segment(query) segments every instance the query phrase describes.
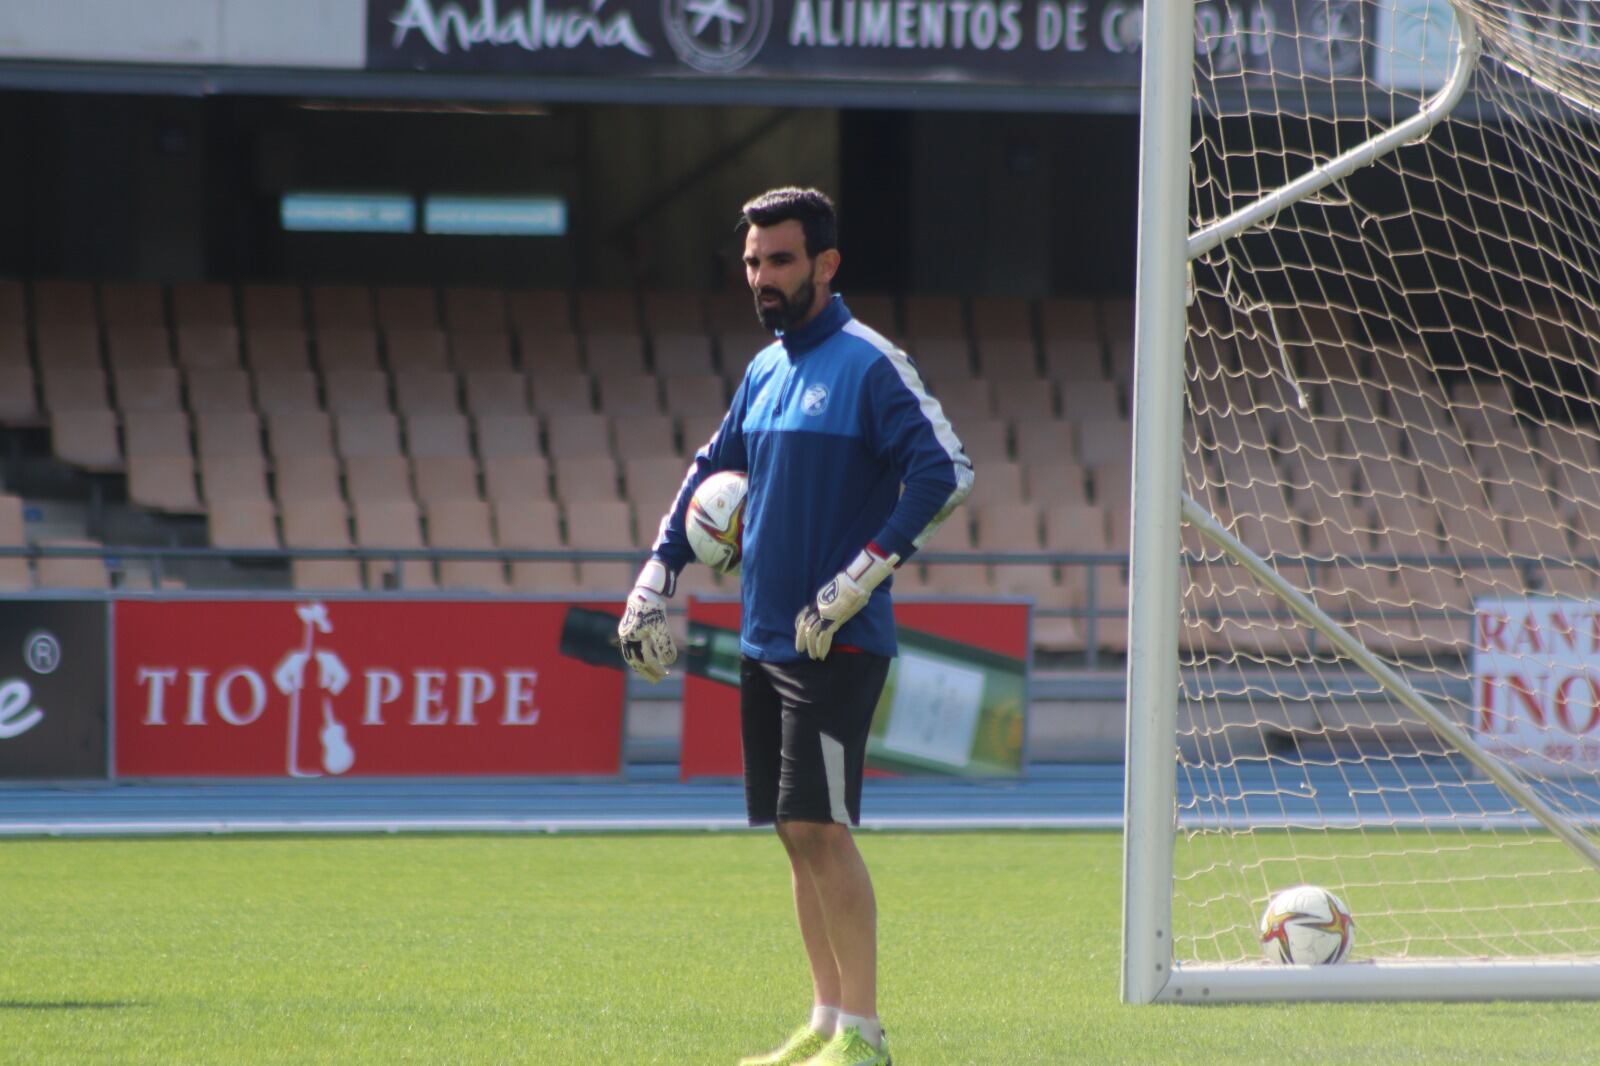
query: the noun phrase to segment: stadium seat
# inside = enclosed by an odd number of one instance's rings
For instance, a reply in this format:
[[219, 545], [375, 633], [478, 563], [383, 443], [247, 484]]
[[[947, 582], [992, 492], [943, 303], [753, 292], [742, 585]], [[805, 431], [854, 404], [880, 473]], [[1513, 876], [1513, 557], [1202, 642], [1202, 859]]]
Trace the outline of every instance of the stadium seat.
[[727, 412], [729, 401], [722, 378], [711, 374], [695, 375], [677, 375], [666, 377], [663, 382], [667, 411], [676, 416], [696, 416], [703, 415], [720, 417]]
[[411, 370], [395, 372], [394, 379], [396, 409], [403, 415], [455, 414], [460, 411], [459, 392], [460, 384], [456, 373], [448, 371]]
[[[463, 372], [511, 372], [514, 367], [509, 336], [502, 332], [461, 332], [450, 335], [452, 355], [451, 364], [454, 369]], [[574, 359], [574, 370], [578, 362]]]
[[[35, 570], [39, 587], [50, 589], [74, 589], [105, 590], [111, 587], [109, 572], [103, 558], [79, 557], [53, 557], [45, 555], [36, 559]], [[81, 549], [102, 547], [97, 541], [80, 538], [53, 538], [39, 541], [39, 547]]]
[[232, 287], [224, 283], [206, 282], [175, 283], [171, 289], [173, 320], [181, 333], [187, 327], [233, 329], [237, 324]]
[[190, 417], [184, 412], [129, 412], [124, 419], [124, 432], [125, 454], [130, 457], [153, 457], [192, 456]]
[[338, 453], [345, 458], [372, 456], [401, 455], [403, 451], [400, 441], [399, 422], [393, 414], [376, 413], [372, 414], [344, 414], [334, 416], [335, 440]]
[[748, 327], [723, 333], [719, 338], [718, 344], [722, 377], [734, 388], [742, 380], [745, 370], [755, 355], [775, 342], [774, 335], [760, 331], [753, 318]]
[[364, 502], [401, 500], [409, 502], [413, 499], [409, 464], [403, 457], [396, 455], [381, 456], [361, 456], [344, 459], [344, 476], [348, 499], [359, 508]]
[[[411, 499], [354, 500], [354, 513], [357, 544], [365, 548], [417, 549], [424, 547], [418, 508]], [[369, 588], [432, 589], [438, 587], [431, 562], [425, 559], [404, 559], [400, 560], [372, 560], [365, 563], [366, 582]]]
[[[928, 591], [943, 595], [962, 596], [982, 596], [992, 594], [993, 590], [988, 565], [976, 562], [934, 563], [926, 563], [926, 586]], [[961, 507], [951, 514], [921, 549], [921, 553], [971, 553], [974, 549], [970, 527], [971, 513], [966, 509]]]
[[1082, 339], [1055, 339], [1046, 341], [1043, 350], [1045, 376], [1053, 380], [1084, 380], [1103, 379], [1109, 377], [1105, 350], [1101, 341], [1096, 338]]
[[534, 330], [560, 334], [571, 334], [575, 331], [571, 296], [564, 290], [524, 289], [511, 291], [506, 294], [507, 307], [512, 327], [517, 330]]
[[1063, 378], [1058, 380], [1062, 417], [1071, 420], [1103, 419], [1109, 416], [1120, 416], [1126, 409], [1120, 394], [1120, 388], [1116, 382], [1100, 378]]
[[43, 325], [71, 324], [92, 328], [100, 321], [93, 288], [88, 282], [60, 280], [34, 281], [32, 288], [33, 317], [36, 323]]
[[446, 326], [453, 333], [504, 333], [510, 328], [505, 293], [499, 289], [479, 287], [449, 287], [443, 293]]
[[9, 324], [0, 322], [0, 366], [19, 366], [32, 367], [26, 327], [22, 324]]
[[320, 411], [321, 406], [318, 396], [316, 375], [308, 369], [294, 370], [260, 370], [252, 372], [256, 403], [262, 413], [269, 415], [303, 413]]
[[708, 327], [703, 293], [693, 290], [649, 290], [642, 295], [646, 329], [655, 335], [676, 333], [681, 334], [703, 333]]
[[628, 334], [636, 336], [641, 332], [637, 301], [633, 292], [626, 290], [579, 290], [576, 294], [575, 306], [579, 331], [587, 335], [602, 334]]
[[635, 333], [607, 333], [590, 333], [585, 340], [585, 370], [597, 379], [642, 375], [646, 373], [643, 338]]
[[[496, 542], [499, 547], [511, 550], [552, 551], [564, 549], [560, 532], [560, 510], [553, 500], [497, 501], [493, 506]], [[518, 560], [510, 563], [511, 584], [517, 591], [532, 593], [569, 593], [579, 589], [575, 564], [565, 560]]]
[[203, 457], [228, 457], [263, 461], [260, 417], [250, 412], [200, 412], [194, 416], [198, 456]]
[[1010, 451], [1008, 442], [1009, 428], [1005, 420], [994, 418], [967, 418], [954, 428], [963, 445], [965, 453], [977, 464], [994, 461], [1004, 461], [1010, 459]]
[[973, 298], [970, 308], [974, 335], [982, 346], [987, 340], [1026, 341], [1031, 349], [1034, 332], [1031, 306], [1024, 297], [981, 296]]
[[106, 334], [108, 361], [112, 367], [169, 367], [173, 364], [171, 337], [164, 326], [116, 326], [107, 328]]
[[548, 501], [551, 497], [548, 460], [541, 454], [487, 456], [483, 460], [483, 472], [487, 498], [494, 503], [507, 502]]
[[[741, 284], [713, 293], [707, 298], [706, 305], [709, 329], [714, 334], [720, 335], [727, 332], [748, 331], [754, 323], [755, 315], [753, 296], [749, 289]], [[853, 312], [857, 314], [853, 300], [847, 296]]]
[[[313, 498], [302, 498], [283, 495], [280, 488], [283, 542], [287, 548], [332, 549], [350, 549], [349, 510], [343, 499], [336, 496]], [[316, 560], [296, 559], [291, 562], [292, 583], [296, 589], [358, 589], [362, 587], [361, 570], [358, 561], [351, 559], [330, 559]]]
[[603, 500], [614, 501], [619, 498], [617, 464], [611, 456], [603, 454], [595, 455], [560, 456], [553, 459], [554, 484], [557, 498], [564, 502]]
[[676, 456], [678, 451], [675, 441], [674, 423], [671, 416], [663, 414], [635, 415], [610, 419], [610, 433], [613, 453], [624, 460], [636, 457]]
[[290, 500], [317, 500], [337, 498], [343, 494], [339, 461], [332, 454], [294, 454], [277, 457], [274, 479], [278, 501], [286, 506]]
[[217, 548], [256, 549], [277, 549], [280, 543], [276, 526], [274, 505], [268, 501], [242, 499], [229, 501], [227, 506], [210, 508], [207, 516], [209, 544]]
[[663, 378], [690, 375], [709, 375], [715, 373], [711, 339], [706, 333], [658, 333], [652, 339], [652, 358], [654, 373]]
[[237, 369], [206, 369], [189, 371], [185, 374], [189, 408], [196, 413], [245, 413], [254, 411], [249, 377], [245, 371]]
[[546, 419], [547, 453], [552, 459], [583, 455], [605, 455], [610, 453], [607, 417], [599, 414], [552, 414]]
[[536, 372], [528, 375], [532, 398], [532, 409], [541, 415], [572, 414], [594, 410], [592, 378], [585, 374], [549, 374]]
[[113, 374], [117, 409], [123, 412], [174, 412], [183, 409], [177, 369], [169, 366], [132, 368], [114, 365]]
[[1041, 369], [1032, 340], [1028, 338], [979, 338], [977, 349], [979, 375], [995, 380], [1008, 379], [1038, 379], [1041, 375]]
[[262, 455], [211, 455], [202, 451], [200, 455], [200, 472], [203, 497], [214, 511], [216, 504], [242, 502], [271, 502], [266, 476], [266, 464]]
[[599, 375], [597, 381], [600, 412], [613, 417], [635, 415], [652, 415], [661, 412], [660, 386], [655, 376], [642, 373], [631, 374]]
[[[1016, 457], [1025, 464], [1051, 464], [1074, 461], [1077, 453], [1075, 435], [1070, 422], [1059, 420], [1045, 421], [1019, 421], [1015, 426]], [[961, 435], [961, 426], [956, 426], [957, 435]]]
[[44, 364], [41, 379], [45, 409], [51, 413], [90, 410], [106, 410], [110, 408], [106, 372], [98, 367], [76, 366], [59, 366]]
[[319, 328], [316, 334], [317, 361], [324, 374], [340, 371], [377, 371], [381, 369], [378, 354], [377, 333], [370, 329], [340, 328]]
[[530, 374], [576, 374], [584, 372], [580, 344], [576, 335], [565, 333], [553, 333], [547, 330], [531, 329], [518, 333], [518, 341], [522, 368]]
[[250, 369], [256, 372], [310, 372], [311, 366], [306, 332], [295, 328], [252, 328], [245, 334], [245, 352]]
[[1022, 504], [1025, 497], [1022, 465], [1013, 461], [1001, 460], [991, 460], [984, 463], [981, 474], [977, 476], [965, 505], [975, 508], [1004, 504]]
[[446, 335], [438, 329], [399, 329], [386, 332], [385, 341], [388, 368], [395, 373], [418, 371], [440, 372], [449, 369]]
[[103, 366], [98, 329], [92, 325], [40, 322], [35, 332], [39, 365], [42, 371], [71, 368], [99, 369]]
[[[854, 317], [887, 337], [895, 337], [901, 333], [901, 324], [894, 297], [890, 294], [856, 291], [844, 293], [844, 298]], [[745, 296], [747, 312], [754, 319], [753, 297], [747, 292]]]
[[921, 342], [936, 338], [952, 338], [965, 340], [968, 334], [962, 302], [959, 296], [932, 294], [913, 294], [906, 297], [903, 304], [905, 314], [904, 335]]
[[0, 278], [0, 325], [11, 326], [24, 326], [28, 320], [24, 287], [20, 281]]
[[1077, 457], [1085, 466], [1092, 467], [1110, 463], [1131, 464], [1132, 444], [1131, 423], [1119, 417], [1107, 417], [1103, 416], [1076, 420]]
[[141, 507], [164, 512], [196, 514], [205, 510], [196, 491], [194, 459], [188, 455], [162, 455], [146, 456], [130, 453], [127, 461], [128, 495], [130, 502]]
[[[0, 547], [25, 547], [27, 543], [23, 502], [18, 496], [0, 494]], [[0, 556], [0, 589], [15, 591], [31, 588], [33, 583], [31, 568], [28, 560], [24, 557]]]
[[100, 284], [100, 300], [101, 320], [109, 327], [165, 327], [167, 322], [164, 295], [161, 286], [151, 283], [129, 282], [109, 282]]
[[22, 426], [39, 424], [41, 414], [38, 400], [35, 374], [31, 366], [26, 363], [0, 362], [0, 424]]
[[527, 414], [485, 414], [474, 418], [474, 425], [478, 454], [485, 460], [501, 457], [529, 457], [542, 455], [543, 450], [540, 444], [540, 422], [535, 416]]
[[1045, 379], [1001, 378], [994, 382], [994, 413], [1016, 424], [1050, 421], [1057, 418], [1055, 390], [1053, 383]]
[[64, 461], [93, 472], [111, 472], [123, 469], [122, 455], [118, 439], [116, 414], [108, 409], [89, 409], [85, 410], [54, 410], [50, 416], [53, 452]]
[[[489, 506], [481, 500], [458, 500], [436, 504], [427, 510], [428, 539], [431, 546], [441, 549], [476, 550], [487, 551], [496, 548], [491, 528], [491, 516]], [[440, 587], [448, 589], [472, 589], [490, 592], [503, 592], [508, 587], [503, 563], [489, 560], [445, 560], [439, 562]]]
[[[1007, 552], [1034, 553], [1041, 551], [1041, 514], [1039, 508], [1026, 502], [979, 506], [974, 510], [978, 549], [987, 552]], [[1051, 564], [1036, 563], [996, 564], [993, 568], [994, 589], [1004, 594], [1047, 596], [1056, 588], [1056, 577]]]
[[475, 459], [467, 457], [431, 457], [413, 459], [411, 463], [416, 497], [427, 513], [439, 503], [482, 499], [478, 486], [478, 465]]
[[372, 292], [364, 285], [313, 285], [309, 291], [312, 322], [319, 332], [329, 329], [348, 330], [372, 330], [376, 325]]
[[925, 378], [924, 383], [932, 395], [939, 400], [942, 409], [955, 428], [958, 436], [962, 434], [962, 428], [969, 420], [987, 420], [994, 416], [993, 385], [987, 379], [956, 379], [948, 380]]
[[[567, 541], [570, 546], [587, 550], [606, 550], [627, 551], [636, 550], [631, 512], [628, 504], [620, 500], [579, 500], [561, 505], [566, 521]], [[578, 564], [580, 586], [587, 590], [623, 595], [631, 585], [638, 569], [637, 562], [584, 561]]]
[[332, 456], [334, 452], [332, 420], [327, 413], [319, 411], [269, 413], [266, 420], [269, 451], [276, 460], [291, 456]]
[[467, 416], [457, 413], [409, 415], [405, 419], [406, 453], [415, 458], [471, 457], [472, 451]]
[[440, 324], [437, 294], [430, 286], [381, 286], [376, 291], [377, 326], [387, 333], [411, 330], [437, 330]]
[[245, 284], [241, 290], [243, 324], [249, 329], [286, 330], [303, 331], [306, 327], [304, 295], [299, 286], [286, 284]]
[[964, 338], [935, 337], [931, 338], [920, 338], [908, 346], [907, 350], [914, 363], [919, 374], [924, 378], [952, 385], [971, 379], [974, 375], [969, 346]]
[[702, 447], [719, 431], [724, 415], [720, 413], [713, 415], [701, 415], [683, 416], [679, 418], [680, 436], [683, 452], [686, 456], [692, 456]]
[[625, 497], [633, 507], [636, 515], [645, 528], [640, 528], [641, 535], [654, 536], [659, 517], [670, 507], [686, 476], [689, 467], [685, 460], [671, 455], [659, 454], [654, 456], [640, 456], [626, 459], [624, 465]]
[[180, 325], [176, 332], [178, 364], [186, 369], [237, 369], [241, 366], [239, 333], [232, 325]]

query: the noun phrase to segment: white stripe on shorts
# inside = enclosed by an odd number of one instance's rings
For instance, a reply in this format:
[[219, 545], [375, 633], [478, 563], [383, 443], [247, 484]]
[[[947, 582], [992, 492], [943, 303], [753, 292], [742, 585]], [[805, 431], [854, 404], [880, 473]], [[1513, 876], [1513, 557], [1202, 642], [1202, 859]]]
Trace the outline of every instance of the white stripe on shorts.
[[829, 735], [818, 732], [823, 758], [824, 774], [827, 782], [832, 818], [834, 822], [848, 825], [851, 821], [846, 799], [846, 776], [845, 751], [842, 743]]

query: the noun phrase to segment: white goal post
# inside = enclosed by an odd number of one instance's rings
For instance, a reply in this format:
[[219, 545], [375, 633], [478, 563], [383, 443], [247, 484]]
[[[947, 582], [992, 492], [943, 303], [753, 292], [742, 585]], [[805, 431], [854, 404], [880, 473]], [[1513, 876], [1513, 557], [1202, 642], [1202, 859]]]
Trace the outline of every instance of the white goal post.
[[[1288, 0], [1240, 9], [1184, 1], [1145, 4], [1135, 339], [1122, 992], [1127, 1003], [1275, 1000], [1600, 998], [1600, 303], [1600, 20], [1583, 0]], [[1258, 949], [1257, 919], [1272, 894], [1301, 881], [1324, 885], [1350, 905], [1357, 931], [1352, 961], [1322, 968], [1268, 964]]]

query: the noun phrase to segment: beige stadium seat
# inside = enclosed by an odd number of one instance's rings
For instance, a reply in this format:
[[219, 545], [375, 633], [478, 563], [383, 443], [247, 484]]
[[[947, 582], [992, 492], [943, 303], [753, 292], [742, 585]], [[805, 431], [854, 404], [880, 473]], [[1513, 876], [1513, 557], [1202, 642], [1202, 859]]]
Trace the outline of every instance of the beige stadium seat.
[[[563, 504], [568, 545], [575, 550], [612, 551], [636, 551], [631, 511], [628, 503], [618, 500], [581, 500]], [[581, 586], [588, 590], [610, 593], [624, 594], [631, 586], [639, 564], [634, 561], [587, 561], [578, 563]]]
[[[348, 507], [340, 497], [304, 498], [284, 496], [280, 491], [283, 543], [287, 548], [326, 549], [347, 549], [351, 547]], [[362, 588], [361, 567], [356, 559], [294, 559], [291, 563], [292, 582], [297, 589], [341, 590]]]
[[659, 413], [661, 409], [660, 391], [657, 379], [646, 373], [597, 376], [600, 411], [610, 416], [647, 415]]
[[113, 372], [117, 409], [123, 412], [174, 412], [183, 409], [177, 370], [173, 367], [149, 368], [135, 368], [115, 366]]
[[392, 372], [411, 371], [443, 371], [449, 368], [446, 335], [439, 329], [405, 329], [388, 331], [385, 335], [385, 346], [388, 366]]
[[578, 330], [585, 334], [640, 334], [642, 327], [639, 317], [638, 300], [633, 292], [626, 290], [591, 289], [575, 292], [575, 306]]
[[652, 341], [653, 368], [657, 375], [664, 378], [693, 375], [710, 375], [715, 373], [711, 338], [703, 332], [691, 333], [667, 333], [657, 332]]
[[640, 521], [650, 528], [639, 530], [652, 535], [660, 516], [671, 506], [687, 475], [690, 465], [686, 460], [670, 455], [631, 457], [624, 463], [625, 498], [632, 504]]
[[729, 400], [723, 380], [718, 376], [709, 374], [680, 376], [676, 375], [665, 378], [663, 382], [667, 411], [676, 416], [715, 415], [719, 417], [727, 412]]
[[978, 465], [993, 461], [1004, 461], [1010, 458], [1008, 441], [1009, 431], [1008, 423], [1001, 419], [968, 418], [954, 428], [966, 454]]
[[643, 339], [638, 334], [592, 333], [585, 338], [585, 369], [597, 379], [643, 375], [646, 371]]
[[103, 366], [98, 328], [94, 325], [41, 322], [36, 328], [38, 363], [43, 371], [62, 368], [99, 368]]
[[610, 450], [607, 418], [602, 414], [573, 414], [557, 415], [553, 414], [546, 419], [547, 454], [553, 459], [584, 455], [608, 455]]
[[33, 425], [40, 421], [40, 412], [34, 370], [27, 364], [0, 363], [0, 424], [15, 425]]
[[130, 457], [152, 457], [193, 456], [189, 415], [181, 412], [129, 412], [124, 419], [125, 454]]
[[925, 379], [924, 383], [928, 390], [938, 401], [947, 418], [954, 425], [959, 436], [963, 425], [970, 421], [991, 419], [995, 415], [992, 382], [982, 379], [960, 379], [949, 382]]
[[[42, 555], [36, 559], [36, 572], [39, 587], [54, 589], [82, 589], [101, 590], [110, 588], [110, 577], [104, 557], [65, 557]], [[77, 538], [54, 538], [40, 541], [39, 546], [45, 549], [98, 549], [103, 546], [92, 540]]]
[[118, 471], [123, 468], [122, 455], [118, 440], [116, 414], [108, 409], [52, 412], [50, 420], [54, 455], [66, 462], [94, 472]]
[[220, 503], [239, 501], [271, 501], [268, 489], [265, 459], [259, 455], [209, 455], [202, 451], [200, 459], [200, 469], [203, 497], [213, 507]]
[[303, 330], [283, 328], [250, 329], [245, 336], [245, 351], [250, 369], [255, 372], [310, 371], [311, 365], [307, 336]]
[[478, 454], [485, 460], [501, 457], [528, 457], [542, 455], [539, 420], [534, 416], [526, 414], [484, 414], [474, 419], [475, 432]]
[[613, 501], [619, 499], [617, 462], [608, 455], [580, 455], [553, 459], [554, 482], [557, 498], [565, 502], [598, 500]]
[[518, 333], [518, 344], [521, 355], [521, 366], [528, 374], [576, 374], [584, 372], [580, 342], [576, 335], [536, 330], [529, 330]]
[[106, 332], [108, 362], [113, 367], [170, 367], [173, 363], [171, 337], [164, 326], [108, 326]]
[[984, 463], [980, 474], [976, 477], [966, 505], [975, 508], [1003, 504], [1021, 504], [1025, 498], [1023, 469], [1020, 464], [1010, 461], [997, 460]]
[[199, 513], [205, 510], [196, 491], [194, 459], [188, 455], [146, 456], [130, 454], [127, 464], [128, 494], [131, 502], [139, 506], [162, 511], [178, 513]]
[[254, 412], [249, 376], [245, 371], [237, 369], [190, 370], [186, 374], [186, 388], [190, 409], [197, 413], [216, 413], [225, 414]]
[[377, 325], [386, 332], [405, 330], [433, 330], [439, 328], [440, 322], [437, 294], [430, 286], [381, 286], [376, 291]]
[[610, 432], [614, 454], [625, 460], [635, 457], [677, 456], [673, 419], [668, 414], [651, 415], [635, 415], [610, 419]]
[[[707, 301], [708, 324], [711, 331], [717, 334], [747, 330], [753, 325], [755, 318], [753, 294], [741, 283], [710, 294]], [[859, 313], [855, 311], [854, 297], [849, 300], [853, 313]]]
[[1016, 425], [1054, 420], [1057, 416], [1054, 384], [1042, 379], [1002, 378], [994, 382], [995, 414], [1012, 422]]
[[339, 328], [319, 328], [315, 335], [318, 364], [324, 372], [340, 370], [381, 370], [378, 354], [377, 334], [373, 329]]
[[1096, 417], [1076, 421], [1077, 457], [1085, 466], [1092, 467], [1109, 464], [1131, 465], [1132, 447], [1131, 423], [1119, 417]]
[[268, 414], [266, 421], [269, 451], [276, 460], [291, 456], [332, 456], [334, 452], [332, 420], [329, 415], [320, 411], [290, 412]]
[[299, 286], [288, 284], [245, 284], [241, 289], [244, 326], [251, 329], [280, 329], [303, 330], [306, 325], [304, 295]]
[[211, 507], [207, 516], [209, 540], [212, 547], [242, 549], [275, 549], [279, 547], [279, 538], [276, 526], [274, 505], [270, 501], [235, 499]]
[[154, 283], [119, 282], [100, 284], [101, 319], [109, 326], [165, 326], [167, 318], [162, 287]]
[[468, 417], [457, 413], [419, 414], [405, 417], [406, 453], [415, 458], [439, 458], [470, 457], [472, 453]]
[[986, 338], [980, 336], [977, 350], [979, 375], [995, 380], [1015, 379], [1034, 380], [1041, 376], [1041, 369], [1032, 340], [1027, 338], [1014, 339]]
[[[23, 502], [18, 496], [0, 495], [0, 546], [11, 548], [25, 547], [27, 543]], [[29, 560], [20, 556], [0, 556], [0, 589], [11, 591], [24, 590], [32, 587], [33, 581]]]
[[1120, 386], [1114, 381], [1102, 379], [1065, 379], [1058, 379], [1062, 417], [1073, 420], [1103, 419], [1112, 415], [1120, 417], [1126, 409], [1120, 393]]
[[913, 294], [906, 297], [904, 302], [905, 322], [905, 335], [919, 339], [939, 337], [965, 338], [967, 334], [965, 317], [960, 297], [930, 294]]
[[1085, 339], [1068, 339], [1046, 340], [1043, 351], [1045, 375], [1052, 380], [1083, 380], [1106, 379], [1108, 372], [1107, 359], [1103, 343], [1097, 338]]
[[[989, 552], [1035, 553], [1041, 551], [1041, 512], [1035, 505], [1026, 503], [1010, 503], [980, 506], [975, 509], [976, 542], [980, 551]], [[1049, 563], [995, 564], [993, 568], [994, 588], [1006, 594], [1048, 596], [1057, 584], [1054, 569]]]
[[742, 378], [746, 369], [756, 354], [777, 341], [772, 334], [764, 332], [753, 321], [748, 328], [725, 332], [719, 338], [718, 344], [722, 376], [735, 388]]
[[239, 330], [230, 325], [180, 325], [176, 333], [178, 364], [188, 370], [226, 370], [237, 369], [241, 366]]
[[719, 431], [724, 415], [708, 415], [684, 416], [679, 419], [680, 437], [684, 455], [691, 456], [710, 441], [713, 435]]
[[198, 452], [200, 457], [233, 457], [260, 460], [263, 455], [260, 417], [250, 412], [200, 412], [194, 416]]
[[[489, 505], [480, 500], [463, 500], [436, 503], [427, 510], [428, 541], [435, 549], [490, 551], [496, 548], [492, 531]], [[503, 592], [508, 588], [504, 564], [495, 560], [444, 560], [439, 563], [440, 587], [448, 589], [473, 589], [491, 592]]]
[[[929, 562], [925, 564], [927, 590], [940, 595], [955, 596], [981, 596], [992, 595], [994, 591], [989, 565], [975, 562], [957, 562], [935, 563]], [[919, 556], [942, 553], [969, 553], [974, 551], [970, 524], [971, 514], [967, 509], [961, 508], [952, 513], [923, 547]]]
[[401, 456], [366, 456], [346, 459], [344, 463], [345, 483], [349, 499], [358, 506], [367, 501], [413, 500], [409, 464]]
[[256, 371], [252, 374], [256, 403], [262, 413], [268, 415], [313, 412], [320, 410], [316, 376], [310, 370], [298, 370]]
[[969, 346], [963, 338], [920, 338], [909, 347], [908, 351], [919, 374], [923, 377], [951, 385], [966, 381], [974, 376]]
[[391, 410], [389, 398], [389, 379], [387, 374], [378, 370], [332, 370], [324, 372], [323, 383], [327, 409], [334, 416], [352, 414], [381, 414]]
[[551, 500], [549, 462], [542, 454], [524, 455], [487, 457], [482, 460], [486, 497], [493, 502], [510, 501]]
[[467, 411], [473, 415], [502, 414], [526, 414], [530, 412], [526, 379], [518, 372], [507, 370], [475, 370], [465, 372], [463, 376]]
[[[902, 331], [895, 298], [892, 294], [855, 291], [844, 297], [854, 317], [885, 336], [896, 336]], [[752, 302], [746, 306], [754, 307]], [[747, 293], [746, 300], [751, 299]]]
[[514, 368], [509, 335], [503, 332], [474, 331], [453, 333], [450, 338], [453, 369], [467, 373], [484, 371], [509, 372]]
[[650, 290], [643, 293], [642, 300], [645, 326], [653, 334], [689, 333], [704, 332], [707, 327], [705, 299], [701, 292], [693, 290]]
[[1047, 551], [1065, 553], [1098, 553], [1112, 550], [1108, 518], [1106, 509], [1096, 504], [1068, 504], [1047, 507], [1044, 511], [1044, 546]]
[[32, 287], [34, 320], [41, 324], [73, 323], [91, 326], [100, 321], [93, 288], [88, 282], [55, 280], [35, 282]]
[[174, 323], [181, 329], [185, 327], [217, 327], [232, 328], [236, 326], [233, 288], [228, 284], [212, 282], [181, 282], [173, 285], [171, 291]]
[[[419, 511], [415, 503], [409, 500], [355, 500], [354, 511], [357, 544], [364, 548], [418, 549], [424, 547]], [[424, 559], [372, 560], [365, 563], [366, 579], [369, 588], [431, 589], [438, 587], [431, 561]]]
[[572, 414], [594, 410], [592, 378], [585, 374], [548, 374], [535, 372], [530, 374], [529, 382], [532, 396], [532, 409], [542, 415]]
[[318, 330], [331, 329], [372, 330], [376, 324], [372, 294], [365, 285], [313, 285], [309, 291], [312, 322]]
[[1026, 341], [1031, 345], [1034, 331], [1031, 306], [1025, 297], [981, 296], [973, 298], [970, 308], [974, 334], [982, 344], [985, 339]]
[[24, 287], [20, 281], [0, 278], [0, 324], [23, 326], [28, 320]]
[[315, 455], [292, 455], [279, 457], [275, 464], [275, 485], [277, 498], [284, 503], [292, 499], [311, 500], [335, 498], [342, 496], [340, 463], [332, 454]]
[[8, 324], [0, 321], [0, 366], [31, 366], [31, 361], [26, 326], [22, 324]]
[[505, 293], [500, 289], [477, 287], [451, 287], [444, 290], [445, 324], [454, 333], [505, 332], [509, 326]]
[[434, 414], [454, 414], [460, 411], [459, 393], [460, 383], [457, 374], [449, 371], [412, 370], [395, 372], [396, 409], [403, 414], [411, 415]]
[[[507, 550], [556, 551], [564, 549], [560, 531], [560, 509], [553, 500], [496, 501], [493, 510], [497, 546]], [[518, 592], [560, 594], [578, 591], [576, 567], [570, 560], [515, 560], [510, 563], [512, 585]]]
[[[1052, 421], [1019, 421], [1015, 426], [1016, 457], [1026, 464], [1053, 464], [1076, 460], [1077, 452], [1075, 435], [1072, 424], [1066, 421], [1056, 420]], [[959, 426], [955, 428], [959, 437], [962, 431]]]
[[41, 370], [42, 388], [45, 408], [52, 413], [69, 411], [102, 410], [110, 408], [106, 372], [98, 367], [59, 367], [46, 363]]
[[404, 453], [401, 446], [398, 419], [393, 414], [350, 414], [336, 416], [334, 421], [336, 447], [339, 454], [346, 458], [369, 456], [400, 455]]
[[511, 325], [518, 330], [535, 330], [549, 333], [570, 334], [574, 332], [573, 308], [570, 294], [564, 290], [522, 289], [506, 293], [506, 303]]
[[467, 457], [414, 458], [411, 463], [416, 497], [426, 511], [438, 503], [481, 499], [478, 484], [478, 465], [475, 459]]
[[1087, 503], [1087, 473], [1081, 465], [1069, 461], [1028, 463], [1024, 465], [1024, 476], [1027, 497], [1030, 502], [1043, 506]]

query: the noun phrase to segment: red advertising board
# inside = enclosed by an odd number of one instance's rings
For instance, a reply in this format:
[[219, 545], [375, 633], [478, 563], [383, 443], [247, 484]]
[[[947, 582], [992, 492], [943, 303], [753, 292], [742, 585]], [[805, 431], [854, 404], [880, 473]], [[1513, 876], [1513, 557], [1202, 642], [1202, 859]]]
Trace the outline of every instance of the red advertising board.
[[614, 627], [620, 608], [552, 602], [343, 600], [123, 600], [114, 605], [114, 773], [123, 777], [195, 776], [614, 775], [621, 771], [623, 679], [608, 648], [603, 668], [571, 656], [568, 651], [598, 662], [592, 635]]
[[[1008, 777], [1022, 772], [1026, 709], [1026, 669], [1030, 644], [1031, 606], [1021, 601], [895, 601], [894, 608], [901, 650], [879, 705], [868, 751], [868, 772], [923, 772]], [[741, 610], [739, 602], [689, 598], [690, 645], [682, 659], [684, 686], [680, 778], [742, 774], [737, 659]]]

